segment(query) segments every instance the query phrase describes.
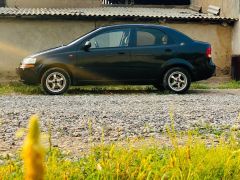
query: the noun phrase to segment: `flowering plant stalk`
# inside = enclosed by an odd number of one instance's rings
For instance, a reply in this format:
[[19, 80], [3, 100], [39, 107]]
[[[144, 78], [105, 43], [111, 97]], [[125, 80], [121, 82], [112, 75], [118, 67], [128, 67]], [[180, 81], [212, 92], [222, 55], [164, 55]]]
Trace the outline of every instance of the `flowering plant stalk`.
[[22, 155], [24, 162], [24, 168], [25, 180], [43, 180], [44, 178], [44, 149], [42, 145], [40, 143], [40, 136], [39, 119], [37, 115], [35, 115], [30, 118], [29, 123], [29, 128], [28, 133], [24, 142], [23, 148]]

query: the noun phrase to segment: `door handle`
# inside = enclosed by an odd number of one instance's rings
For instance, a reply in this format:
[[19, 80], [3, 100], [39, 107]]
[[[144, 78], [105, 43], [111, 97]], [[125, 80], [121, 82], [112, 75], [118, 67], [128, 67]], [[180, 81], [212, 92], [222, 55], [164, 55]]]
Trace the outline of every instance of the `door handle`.
[[72, 54], [70, 54], [68, 55], [69, 59], [74, 59], [75, 56]]
[[119, 55], [124, 55], [126, 53], [124, 52], [118, 52]]

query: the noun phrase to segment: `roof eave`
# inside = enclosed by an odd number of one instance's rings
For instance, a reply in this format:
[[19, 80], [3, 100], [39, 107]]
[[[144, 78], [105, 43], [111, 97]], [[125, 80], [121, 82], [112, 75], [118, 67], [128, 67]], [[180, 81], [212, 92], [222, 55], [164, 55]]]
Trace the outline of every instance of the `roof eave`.
[[[79, 20], [98, 20], [131, 20], [136, 21], [147, 20], [151, 20], [155, 21], [157, 20], [163, 22], [196, 22], [194, 23], [203, 22], [213, 24], [223, 24], [221, 23], [233, 24], [240, 19], [234, 18], [218, 17], [214, 18], [210, 18], [190, 17], [167, 17], [161, 16], [163, 17], [143, 16], [111, 16], [103, 15], [105, 16], [89, 15], [30, 15], [26, 14], [20, 15], [13, 14], [3, 15], [0, 14], [0, 18], [13, 18], [32, 19], [64, 19]], [[86, 19], [86, 17], [89, 19]]]

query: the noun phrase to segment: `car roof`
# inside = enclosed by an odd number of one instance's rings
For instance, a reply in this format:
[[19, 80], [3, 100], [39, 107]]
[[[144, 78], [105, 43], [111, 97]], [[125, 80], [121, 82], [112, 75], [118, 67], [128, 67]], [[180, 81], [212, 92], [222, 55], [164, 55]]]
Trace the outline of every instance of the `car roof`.
[[152, 27], [156, 28], [169, 29], [172, 29], [170, 27], [154, 24], [118, 24], [116, 25], [111, 25], [101, 26], [98, 28], [107, 28], [122, 27], [145, 27], [154, 28]]

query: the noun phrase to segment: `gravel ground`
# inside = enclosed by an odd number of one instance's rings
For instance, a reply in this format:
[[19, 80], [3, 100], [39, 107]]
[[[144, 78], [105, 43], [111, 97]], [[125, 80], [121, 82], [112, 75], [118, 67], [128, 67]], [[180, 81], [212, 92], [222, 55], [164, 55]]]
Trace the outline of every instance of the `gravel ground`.
[[54, 145], [62, 148], [79, 149], [91, 139], [95, 142], [101, 141], [103, 130], [105, 135], [105, 141], [109, 141], [131, 137], [142, 136], [147, 137], [151, 136], [160, 137], [171, 122], [169, 115], [172, 111], [174, 115], [175, 128], [178, 130], [186, 130], [200, 128], [203, 130], [224, 130], [230, 126], [240, 127], [238, 116], [240, 112], [240, 90], [207, 90], [199, 91], [195, 90], [185, 95], [161, 95], [154, 92], [147, 93], [123, 94], [116, 93], [112, 94], [86, 94], [75, 96], [21, 96], [17, 95], [5, 96], [0, 96], [0, 152], [12, 150], [21, 145], [22, 140], [15, 137], [16, 131], [21, 128], [26, 128], [28, 119], [33, 114], [38, 113], [41, 118], [41, 127], [43, 131], [47, 132], [48, 122], [52, 123], [53, 141]]

